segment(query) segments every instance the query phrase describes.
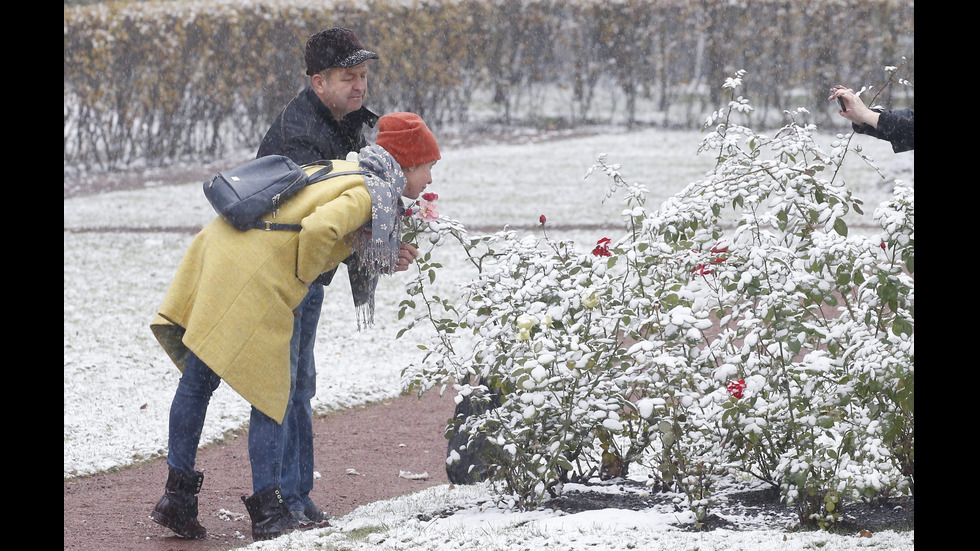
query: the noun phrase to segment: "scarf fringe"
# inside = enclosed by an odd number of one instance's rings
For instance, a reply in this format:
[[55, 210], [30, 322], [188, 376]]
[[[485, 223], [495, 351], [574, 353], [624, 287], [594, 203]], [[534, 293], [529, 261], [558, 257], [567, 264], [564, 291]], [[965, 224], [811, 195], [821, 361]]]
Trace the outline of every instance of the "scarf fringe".
[[373, 295], [367, 303], [355, 306], [355, 311], [356, 315], [358, 332], [369, 327], [374, 325], [374, 299]]
[[[392, 250], [388, 244], [380, 240], [372, 240], [364, 246], [356, 248], [358, 252], [357, 259], [363, 269], [368, 273], [382, 275], [389, 275], [393, 274], [398, 261], [399, 249]], [[400, 239], [400, 231], [394, 236]]]

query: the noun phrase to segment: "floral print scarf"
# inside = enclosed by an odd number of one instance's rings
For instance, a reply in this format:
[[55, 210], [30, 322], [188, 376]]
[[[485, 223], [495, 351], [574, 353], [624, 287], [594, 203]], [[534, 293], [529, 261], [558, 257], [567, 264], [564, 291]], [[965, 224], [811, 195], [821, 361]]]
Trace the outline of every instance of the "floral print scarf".
[[385, 149], [376, 145], [368, 145], [358, 153], [359, 168], [366, 172], [364, 179], [371, 198], [372, 219], [351, 236], [350, 245], [354, 256], [348, 264], [348, 272], [357, 315], [358, 329], [373, 324], [375, 290], [380, 275], [392, 275], [397, 265], [401, 239], [401, 219], [404, 211], [401, 196], [407, 182], [401, 167]]

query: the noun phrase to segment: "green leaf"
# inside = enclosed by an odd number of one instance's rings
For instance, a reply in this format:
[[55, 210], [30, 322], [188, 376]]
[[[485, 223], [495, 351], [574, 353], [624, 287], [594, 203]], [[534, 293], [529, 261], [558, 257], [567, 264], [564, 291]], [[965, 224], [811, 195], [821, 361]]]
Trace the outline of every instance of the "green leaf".
[[892, 333], [898, 336], [902, 334], [911, 334], [911, 325], [903, 319], [896, 318], [893, 322], [892, 329]]
[[802, 347], [802, 343], [795, 340], [787, 342], [787, 346], [794, 355], [799, 353]]
[[834, 230], [840, 235], [846, 237], [848, 232], [846, 224], [842, 218], [837, 218], [834, 223]]

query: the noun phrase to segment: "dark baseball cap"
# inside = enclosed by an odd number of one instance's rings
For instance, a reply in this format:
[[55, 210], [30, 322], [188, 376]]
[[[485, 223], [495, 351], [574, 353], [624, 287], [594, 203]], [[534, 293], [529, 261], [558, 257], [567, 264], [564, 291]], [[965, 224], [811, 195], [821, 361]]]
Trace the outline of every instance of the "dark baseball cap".
[[307, 67], [306, 73], [311, 76], [331, 67], [341, 67], [348, 68], [362, 63], [370, 59], [380, 59], [379, 55], [364, 48], [352, 30], [344, 28], [331, 28], [319, 32], [311, 36], [307, 41], [305, 53], [305, 59]]

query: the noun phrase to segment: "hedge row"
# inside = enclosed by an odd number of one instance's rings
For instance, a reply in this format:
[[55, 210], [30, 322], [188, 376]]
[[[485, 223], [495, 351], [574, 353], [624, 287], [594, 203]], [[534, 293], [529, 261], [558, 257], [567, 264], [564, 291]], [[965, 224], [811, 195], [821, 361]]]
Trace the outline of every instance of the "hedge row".
[[699, 126], [708, 106], [718, 105], [717, 82], [743, 68], [767, 89], [747, 91], [760, 100], [760, 117], [802, 105], [824, 105], [826, 89], [833, 83], [872, 84], [884, 81], [884, 68], [906, 58], [911, 75], [914, 49], [914, 3], [889, 0], [698, 0], [572, 0], [463, 0], [331, 2], [308, 0], [175, 0], [65, 6], [64, 139], [66, 164], [110, 169], [140, 162], [155, 165], [182, 158], [200, 158], [256, 146], [275, 114], [307, 82], [302, 51], [307, 36], [329, 26], [351, 27], [382, 60], [372, 62], [369, 107], [380, 113], [403, 109], [420, 113], [433, 126], [495, 122], [511, 124], [658, 124], [668, 126]]

